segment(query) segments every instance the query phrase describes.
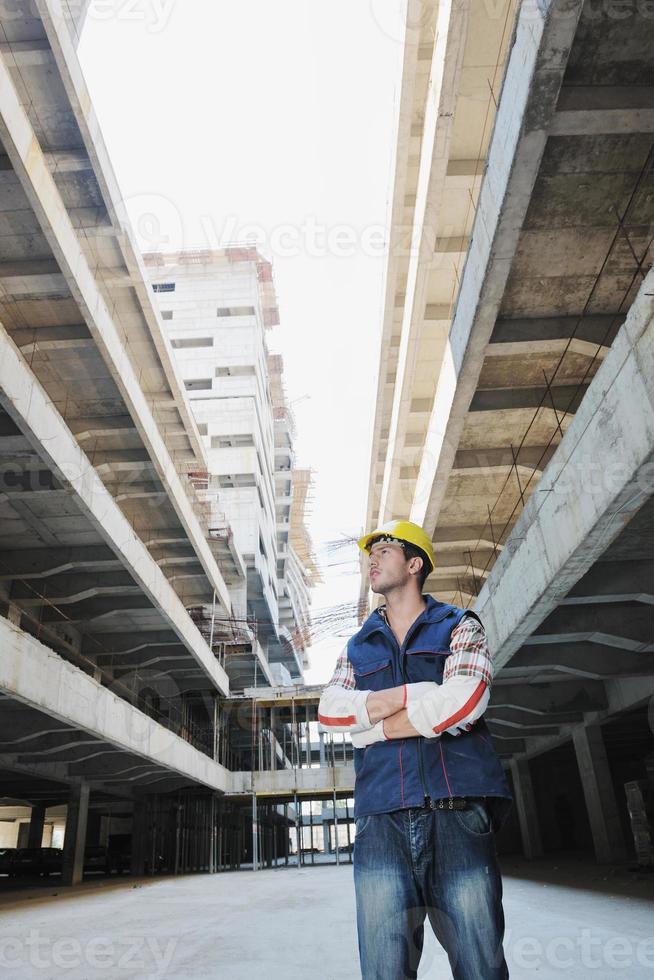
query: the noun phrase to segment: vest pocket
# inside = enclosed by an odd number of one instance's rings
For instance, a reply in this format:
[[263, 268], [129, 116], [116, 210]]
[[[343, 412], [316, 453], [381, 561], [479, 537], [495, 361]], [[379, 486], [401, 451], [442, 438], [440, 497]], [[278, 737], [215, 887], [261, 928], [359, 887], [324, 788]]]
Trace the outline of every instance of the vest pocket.
[[445, 657], [449, 655], [449, 651], [426, 650], [409, 650], [406, 654], [406, 663], [407, 679], [410, 682], [433, 681], [441, 684]]
[[375, 691], [387, 689], [393, 686], [393, 682], [390, 657], [385, 659], [363, 664], [353, 667], [356, 688], [360, 690], [368, 690]]

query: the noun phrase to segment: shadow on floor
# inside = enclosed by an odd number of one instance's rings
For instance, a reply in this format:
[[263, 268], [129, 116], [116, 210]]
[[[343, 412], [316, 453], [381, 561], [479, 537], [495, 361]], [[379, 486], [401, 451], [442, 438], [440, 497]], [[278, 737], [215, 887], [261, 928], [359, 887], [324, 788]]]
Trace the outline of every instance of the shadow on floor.
[[504, 855], [499, 858], [503, 877], [534, 881], [569, 888], [576, 888], [609, 895], [637, 898], [644, 901], [654, 901], [654, 870], [637, 869], [634, 861], [616, 865], [597, 864], [592, 853], [566, 851], [559, 853], [550, 853], [543, 857], [531, 861], [515, 855]]

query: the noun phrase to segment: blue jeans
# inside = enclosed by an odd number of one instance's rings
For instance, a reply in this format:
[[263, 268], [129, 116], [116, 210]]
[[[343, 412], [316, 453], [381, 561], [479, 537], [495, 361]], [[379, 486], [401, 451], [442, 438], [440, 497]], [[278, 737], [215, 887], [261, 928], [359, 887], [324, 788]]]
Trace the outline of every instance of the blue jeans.
[[483, 799], [471, 801], [468, 810], [455, 811], [412, 808], [357, 819], [354, 852], [354, 873], [360, 965], [363, 980], [403, 980], [416, 977], [423, 946], [425, 917], [448, 956], [454, 980], [504, 980], [509, 976], [502, 945], [504, 930], [501, 882], [490, 815]]

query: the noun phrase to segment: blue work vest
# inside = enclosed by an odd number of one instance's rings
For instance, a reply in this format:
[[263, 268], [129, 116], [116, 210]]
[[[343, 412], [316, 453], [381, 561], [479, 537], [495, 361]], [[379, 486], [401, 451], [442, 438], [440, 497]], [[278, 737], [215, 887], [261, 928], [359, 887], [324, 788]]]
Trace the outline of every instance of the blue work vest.
[[[469, 796], [498, 797], [499, 825], [510, 805], [511, 795], [503, 769], [483, 717], [475, 723], [471, 731], [455, 736], [446, 733], [430, 739], [421, 736], [376, 742], [365, 748], [354, 750], [355, 784], [355, 818], [424, 805], [426, 801]], [[401, 648], [389, 626], [379, 611], [375, 610], [348, 644], [348, 655], [352, 665], [357, 689], [376, 691], [418, 681], [442, 683], [445, 659], [450, 653], [451, 630], [470, 612], [425, 596], [427, 607], [410, 628]]]

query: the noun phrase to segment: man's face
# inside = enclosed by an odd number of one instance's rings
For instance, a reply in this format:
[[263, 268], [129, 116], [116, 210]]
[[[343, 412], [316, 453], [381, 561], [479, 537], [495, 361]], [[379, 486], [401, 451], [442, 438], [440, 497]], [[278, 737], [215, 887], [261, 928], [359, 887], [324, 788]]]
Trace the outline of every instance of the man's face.
[[406, 585], [411, 578], [404, 550], [400, 544], [392, 542], [380, 541], [372, 545], [369, 552], [369, 575], [371, 591], [384, 595], [387, 591]]

